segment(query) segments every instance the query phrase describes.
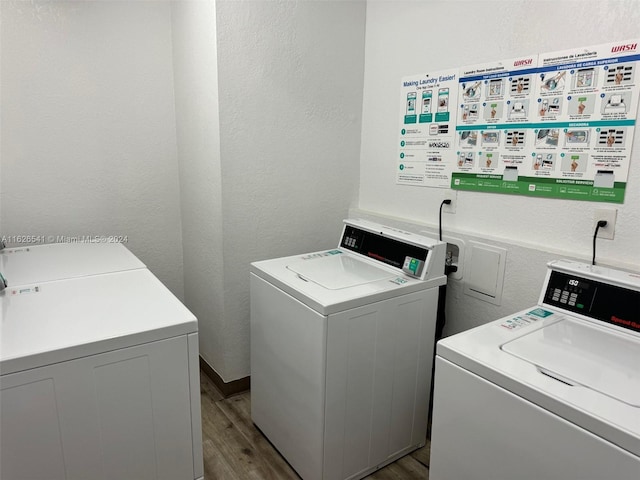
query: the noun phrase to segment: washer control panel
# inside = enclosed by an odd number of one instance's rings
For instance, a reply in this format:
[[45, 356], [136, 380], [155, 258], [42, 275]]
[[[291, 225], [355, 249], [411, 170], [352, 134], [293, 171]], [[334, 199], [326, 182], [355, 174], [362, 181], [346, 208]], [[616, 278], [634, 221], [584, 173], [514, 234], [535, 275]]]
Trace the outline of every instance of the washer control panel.
[[406, 273], [413, 276], [418, 277], [421, 275], [424, 265], [424, 261], [408, 256], [406, 256], [403, 265], [402, 270]]
[[[429, 252], [427, 248], [403, 242], [386, 236], [383, 232], [375, 233], [346, 224], [340, 244], [341, 247], [366, 256], [373, 259], [400, 269], [411, 275], [420, 276]], [[407, 264], [407, 259], [415, 261], [410, 265]]]
[[640, 291], [635, 289], [609, 283], [604, 278], [596, 279], [581, 275], [577, 271], [575, 274], [553, 270], [549, 275], [544, 296], [544, 303], [564, 310], [586, 316], [592, 319], [626, 328], [636, 332], [640, 332]]

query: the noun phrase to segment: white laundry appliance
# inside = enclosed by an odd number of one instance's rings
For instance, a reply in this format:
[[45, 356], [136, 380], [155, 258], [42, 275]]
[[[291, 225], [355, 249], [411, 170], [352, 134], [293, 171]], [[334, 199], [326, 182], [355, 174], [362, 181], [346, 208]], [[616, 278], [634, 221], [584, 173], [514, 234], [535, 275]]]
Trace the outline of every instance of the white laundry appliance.
[[0, 251], [0, 270], [6, 279], [9, 286], [26, 285], [37, 282], [45, 282], [86, 276], [91, 275], [147, 268], [142, 262], [121, 243], [77, 242], [71, 243], [56, 243], [24, 247], [6, 248]]
[[426, 439], [435, 330], [439, 287], [445, 284], [444, 265], [446, 243], [361, 220], [345, 220], [339, 247], [331, 250], [257, 262], [251, 265], [251, 415], [254, 422], [304, 480], [361, 478], [424, 444]]
[[[69, 262], [57, 262], [43, 254], [44, 266], [40, 269], [26, 258], [27, 252], [21, 252], [9, 260], [8, 286], [0, 295], [0, 477], [9, 479], [50, 480], [84, 478], [166, 480], [203, 478], [198, 352], [198, 330], [196, 318], [146, 268], [122, 247], [110, 251], [122, 260], [115, 268], [132, 268], [126, 271], [97, 274], [105, 265], [95, 270], [86, 267], [100, 265], [100, 260], [87, 254], [85, 265], [69, 257]], [[17, 267], [18, 255], [23, 255], [25, 271]]]
[[640, 476], [640, 275], [569, 261], [550, 262], [538, 305], [515, 314], [441, 340], [437, 346], [430, 466], [430, 480], [456, 479], [583, 480], [598, 479], [637, 480]]

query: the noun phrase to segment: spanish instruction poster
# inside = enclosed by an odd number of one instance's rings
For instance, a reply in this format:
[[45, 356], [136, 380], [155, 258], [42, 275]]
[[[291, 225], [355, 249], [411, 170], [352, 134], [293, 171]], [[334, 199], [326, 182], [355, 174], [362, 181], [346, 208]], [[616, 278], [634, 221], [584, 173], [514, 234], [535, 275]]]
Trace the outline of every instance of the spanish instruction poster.
[[545, 53], [461, 68], [457, 74], [455, 117], [455, 146], [442, 151], [443, 164], [451, 166], [449, 187], [456, 189], [567, 199], [622, 203], [628, 176], [640, 89], [636, 71], [640, 62], [637, 40]]

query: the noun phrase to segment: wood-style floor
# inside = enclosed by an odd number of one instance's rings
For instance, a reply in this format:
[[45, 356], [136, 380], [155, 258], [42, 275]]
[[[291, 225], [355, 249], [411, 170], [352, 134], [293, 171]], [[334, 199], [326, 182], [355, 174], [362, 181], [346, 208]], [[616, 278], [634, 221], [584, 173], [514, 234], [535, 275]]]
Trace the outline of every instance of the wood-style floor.
[[[206, 374], [201, 372], [201, 392], [204, 462], [205, 480], [239, 480], [250, 479], [261, 480], [300, 479], [284, 459], [253, 424], [250, 415], [250, 392], [245, 392], [225, 399]], [[426, 446], [404, 457], [367, 477], [367, 479], [392, 480], [428, 479], [429, 445], [428, 440]]]

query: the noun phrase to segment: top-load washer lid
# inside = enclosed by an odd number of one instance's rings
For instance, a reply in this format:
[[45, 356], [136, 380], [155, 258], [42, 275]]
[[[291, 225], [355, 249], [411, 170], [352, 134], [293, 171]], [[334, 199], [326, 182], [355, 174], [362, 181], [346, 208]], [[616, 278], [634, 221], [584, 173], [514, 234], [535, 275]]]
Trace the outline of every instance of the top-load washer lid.
[[338, 247], [330, 250], [259, 261], [251, 263], [250, 270], [252, 281], [264, 280], [322, 315], [329, 315], [403, 295], [438, 287], [446, 283], [444, 272], [446, 243], [430, 238], [364, 220], [349, 219], [345, 221]]
[[565, 319], [508, 342], [501, 347], [504, 351], [536, 366], [540, 372], [570, 385], [579, 385], [591, 389], [634, 407], [640, 407], [640, 339], [634, 336], [576, 321]]
[[8, 288], [0, 296], [0, 373], [3, 375], [110, 351], [197, 332], [198, 328], [195, 316], [147, 269], [125, 271]]
[[123, 244], [117, 243], [76, 242], [78, 243], [62, 243], [39, 245], [31, 247], [7, 248], [0, 255], [0, 270], [10, 287], [40, 283], [122, 271], [126, 271], [146, 268], [145, 264], [136, 257]]
[[310, 281], [330, 290], [337, 290], [356, 286], [377, 281], [396, 277], [397, 275], [349, 255], [341, 254], [320, 258], [313, 262], [303, 261], [297, 261], [287, 266], [288, 269], [299, 275], [302, 279]]

